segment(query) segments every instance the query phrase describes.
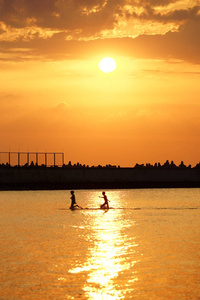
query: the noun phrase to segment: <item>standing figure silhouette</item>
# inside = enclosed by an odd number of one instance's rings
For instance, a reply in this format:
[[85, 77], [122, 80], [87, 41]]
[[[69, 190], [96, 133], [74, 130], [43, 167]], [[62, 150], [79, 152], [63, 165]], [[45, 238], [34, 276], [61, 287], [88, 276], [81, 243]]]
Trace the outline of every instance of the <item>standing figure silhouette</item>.
[[100, 204], [100, 208], [105, 208], [109, 209], [109, 202], [108, 204], [109, 200], [108, 201], [107, 197], [104, 191], [102, 193], [103, 197], [99, 196], [99, 197], [104, 199], [104, 202], [101, 206]]

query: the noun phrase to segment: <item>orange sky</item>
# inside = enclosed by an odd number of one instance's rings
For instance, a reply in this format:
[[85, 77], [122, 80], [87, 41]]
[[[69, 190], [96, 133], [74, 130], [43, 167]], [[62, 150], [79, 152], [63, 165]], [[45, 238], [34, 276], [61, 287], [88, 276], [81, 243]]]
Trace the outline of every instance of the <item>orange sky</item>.
[[[133, 166], [137, 163], [150, 163], [172, 161], [179, 165], [182, 160], [187, 164], [196, 165], [200, 160], [199, 154], [200, 144], [200, 1], [114, 0], [42, 0], [0, 0], [0, 106], [1, 114], [0, 123], [1, 151], [56, 151], [65, 153], [65, 162], [99, 165], [113, 164], [124, 166]], [[107, 74], [100, 71], [98, 67], [100, 59], [108, 55], [116, 60], [117, 68], [114, 72]]]

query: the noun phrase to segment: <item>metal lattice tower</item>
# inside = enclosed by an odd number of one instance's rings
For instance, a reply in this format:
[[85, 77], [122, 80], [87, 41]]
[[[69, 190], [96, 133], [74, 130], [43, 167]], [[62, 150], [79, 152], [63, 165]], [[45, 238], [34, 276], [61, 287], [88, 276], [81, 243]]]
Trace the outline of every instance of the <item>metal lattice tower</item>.
[[[62, 152], [12, 152], [8, 151], [10, 152], [0, 152], [0, 164], [2, 163], [1, 158], [3, 154], [4, 158], [6, 155], [6, 159], [3, 160], [10, 165], [11, 165], [11, 161], [14, 156], [16, 157], [17, 155], [17, 164], [15, 165], [21, 166], [21, 158], [25, 156], [26, 158], [25, 162], [26, 161], [24, 165], [30, 165], [31, 157], [35, 160], [36, 164], [36, 165], [55, 166], [60, 166], [64, 165], [64, 153]], [[59, 157], [61, 157], [61, 164], [56, 164], [56, 161], [57, 163]], [[42, 159], [44, 160], [44, 163], [40, 163], [41, 158]], [[52, 162], [53, 163], [48, 163], [50, 162], [51, 159]], [[54, 158], [52, 159], [49, 158], [52, 157]]]

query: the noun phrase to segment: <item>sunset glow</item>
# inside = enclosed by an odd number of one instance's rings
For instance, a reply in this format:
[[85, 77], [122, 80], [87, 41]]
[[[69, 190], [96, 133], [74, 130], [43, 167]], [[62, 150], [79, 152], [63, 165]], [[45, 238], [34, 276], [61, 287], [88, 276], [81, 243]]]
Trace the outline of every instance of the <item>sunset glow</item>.
[[[200, 87], [199, 83], [200, 75], [199, 67], [200, 63], [200, 7], [197, 1], [163, 1], [159, 5], [154, 1], [121, 1], [117, 4], [111, 1], [75, 1], [33, 1], [19, 1], [12, 5], [12, 1], [2, 0], [0, 7], [0, 77], [1, 81], [0, 100], [1, 117], [0, 121], [1, 151], [60, 151], [65, 153], [66, 162], [100, 165], [111, 164], [125, 166], [133, 166], [137, 163], [149, 163], [173, 161], [178, 165], [182, 160], [187, 164], [195, 165], [199, 160], [200, 136]], [[105, 56], [115, 60], [106, 65], [98, 64]]]

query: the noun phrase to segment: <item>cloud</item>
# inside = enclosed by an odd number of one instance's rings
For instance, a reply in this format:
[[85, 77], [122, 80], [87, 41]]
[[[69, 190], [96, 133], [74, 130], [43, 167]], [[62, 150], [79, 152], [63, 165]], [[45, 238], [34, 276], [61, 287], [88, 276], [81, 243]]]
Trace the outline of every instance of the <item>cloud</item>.
[[99, 39], [88, 41], [82, 41], [66, 40], [66, 33], [58, 33], [44, 40], [38, 36], [34, 39], [30, 41], [25, 41], [22, 39], [10, 42], [2, 42], [2, 52], [7, 52], [8, 59], [22, 60], [37, 59], [44, 59], [42, 58], [57, 60], [79, 58], [85, 58], [90, 57], [95, 54], [101, 54], [111, 52], [121, 55], [126, 55], [134, 58], [167, 59], [177, 59], [199, 64], [200, 62], [200, 39], [198, 38], [200, 35], [200, 22], [196, 20], [182, 25], [177, 32], [170, 31], [163, 35], [160, 34], [152, 35], [143, 34], [133, 39], [128, 37], [109, 39]]
[[[11, 59], [18, 60], [41, 59], [61, 59], [92, 56], [94, 53], [114, 51], [120, 54], [148, 58], [160, 58], [165, 59], [172, 58], [181, 59], [196, 63], [200, 62], [200, 41], [198, 37], [200, 36], [200, 6], [197, 5], [198, 1], [184, 1], [132, 0], [56, 0], [0, 0], [0, 29], [1, 53], [8, 53], [0, 56], [2, 60]], [[25, 49], [21, 51], [18, 49]]]
[[194, 18], [199, 18], [199, 6], [195, 5], [196, 1], [190, 1], [193, 5], [189, 7], [184, 4], [181, 5], [185, 8], [171, 8], [171, 10], [166, 13], [162, 9], [159, 13], [160, 8], [165, 7], [170, 3], [180, 3], [180, 1], [171, 1], [139, 0], [135, 1], [125, 0], [70, 0], [15, 0], [0, 0], [0, 19], [8, 26], [15, 28], [22, 28], [34, 26], [41, 28], [48, 28], [54, 30], [66, 30], [71, 31], [77, 29], [82, 36], [94, 35], [103, 30], [113, 29], [121, 18], [137, 18], [141, 20], [156, 20], [161, 22], [170, 20], [176, 22], [183, 19]]
[[71, 1], [69, 0], [64, 1], [60, 0], [33, 0], [35, 1], [27, 0], [1, 0], [0, 8], [0, 19], [7, 25], [17, 28], [23, 28], [32, 25], [43, 28], [49, 28], [63, 30], [78, 30], [85, 31], [85, 34], [89, 34], [89, 32], [99, 31], [102, 27], [111, 28], [116, 20], [112, 18], [118, 4], [119, 0], [111, 1], [107, 1], [103, 0], [99, 1], [95, 0], [80, 1], [76, 0]]
[[200, 35], [200, 21], [191, 21], [185, 24], [180, 27], [178, 32], [169, 32], [164, 35], [146, 36], [141, 36], [135, 39], [135, 44], [139, 51], [143, 49], [146, 44], [146, 49], [147, 55], [153, 58], [169, 58], [180, 59], [188, 61], [195, 63], [200, 63], [200, 39], [198, 38]]

